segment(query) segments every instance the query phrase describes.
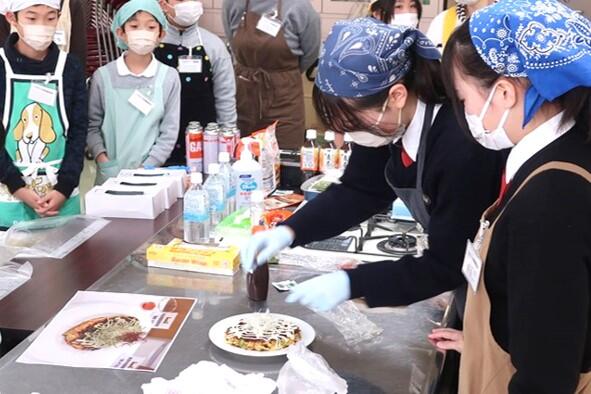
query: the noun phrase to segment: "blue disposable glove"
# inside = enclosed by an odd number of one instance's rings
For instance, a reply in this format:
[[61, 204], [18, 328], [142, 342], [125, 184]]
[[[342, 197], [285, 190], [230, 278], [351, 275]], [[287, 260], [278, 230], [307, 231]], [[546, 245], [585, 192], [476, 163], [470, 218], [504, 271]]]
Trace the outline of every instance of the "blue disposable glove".
[[341, 270], [328, 274], [322, 275], [301, 283], [294, 287], [289, 295], [286, 299], [286, 302], [291, 303], [297, 302], [313, 310], [322, 312], [330, 310], [349, 299], [351, 295], [350, 280], [348, 275], [345, 271]]
[[252, 236], [248, 243], [241, 251], [241, 264], [244, 271], [248, 272], [252, 272], [259, 266], [263, 265], [271, 258], [275, 256], [285, 248], [289, 246], [293, 243], [295, 236], [293, 230], [286, 226], [279, 226], [271, 230], [258, 233]]

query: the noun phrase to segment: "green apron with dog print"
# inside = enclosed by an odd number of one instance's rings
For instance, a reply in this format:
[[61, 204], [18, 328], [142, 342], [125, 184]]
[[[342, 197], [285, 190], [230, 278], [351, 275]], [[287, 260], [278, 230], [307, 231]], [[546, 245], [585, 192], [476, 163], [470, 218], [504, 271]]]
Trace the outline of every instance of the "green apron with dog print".
[[[6, 131], [4, 147], [14, 164], [20, 171], [27, 186], [42, 197], [52, 190], [56, 184], [60, 166], [66, 150], [67, 133], [69, 125], [65, 109], [62, 78], [67, 55], [64, 51], [60, 53], [54, 74], [42, 75], [20, 75], [14, 73], [3, 49], [0, 49], [0, 56], [6, 69], [6, 91], [4, 102], [3, 124]], [[0, 183], [0, 227], [8, 227], [17, 222], [36, 219], [40, 216], [31, 208], [13, 196], [6, 185]], [[77, 188], [59, 211], [60, 216], [72, 215], [80, 213], [80, 196]]]

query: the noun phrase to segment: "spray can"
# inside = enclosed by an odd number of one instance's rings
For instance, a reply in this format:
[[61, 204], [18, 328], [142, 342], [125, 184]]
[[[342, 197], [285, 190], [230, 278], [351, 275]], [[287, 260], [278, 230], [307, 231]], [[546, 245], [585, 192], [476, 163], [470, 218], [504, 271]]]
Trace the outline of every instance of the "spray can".
[[199, 122], [193, 121], [188, 124], [186, 131], [186, 163], [192, 172], [203, 172], [203, 130]]
[[219, 126], [215, 123], [209, 123], [206, 127], [204, 131], [203, 140], [203, 166], [205, 173], [208, 173], [209, 168], [209, 164], [216, 163], [218, 158], [219, 138]]

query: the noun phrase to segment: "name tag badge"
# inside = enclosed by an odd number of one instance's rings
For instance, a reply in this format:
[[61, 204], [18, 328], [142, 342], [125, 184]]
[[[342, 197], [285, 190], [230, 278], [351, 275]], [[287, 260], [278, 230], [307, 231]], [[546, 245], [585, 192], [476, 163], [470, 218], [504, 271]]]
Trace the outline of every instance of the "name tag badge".
[[477, 292], [478, 287], [480, 279], [482, 267], [482, 261], [479, 255], [476, 251], [472, 242], [468, 240], [463, 264], [462, 268], [462, 272], [473, 291]]
[[66, 35], [64, 30], [57, 30], [54, 35], [54, 36], [53, 40], [56, 45], [61, 46], [66, 45]]
[[180, 73], [202, 73], [203, 69], [203, 62], [201, 56], [179, 56], [178, 71]]
[[282, 22], [277, 17], [277, 11], [272, 15], [265, 15], [267, 14], [262, 15], [257, 24], [257, 29], [273, 37], [277, 37], [278, 34], [282, 26]]
[[57, 91], [53, 87], [49, 85], [45, 85], [34, 83], [32, 83], [30, 87], [28, 95], [28, 99], [38, 103], [44, 104], [50, 106], [55, 106], [57, 97]]
[[141, 112], [146, 116], [151, 112], [154, 106], [151, 100], [143, 94], [140, 91], [136, 90], [129, 99], [129, 103]]

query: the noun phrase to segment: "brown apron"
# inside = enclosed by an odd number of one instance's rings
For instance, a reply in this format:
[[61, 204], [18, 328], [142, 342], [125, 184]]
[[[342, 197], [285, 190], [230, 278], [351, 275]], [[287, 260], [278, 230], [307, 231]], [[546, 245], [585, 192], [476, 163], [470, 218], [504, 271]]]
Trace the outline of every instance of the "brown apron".
[[[238, 126], [244, 136], [270, 125], [278, 119], [277, 138], [281, 149], [299, 149], [304, 142], [305, 124], [305, 114], [303, 94], [303, 87], [298, 57], [292, 53], [286, 42], [283, 27], [275, 38], [255, 28], [261, 16], [249, 11], [250, 0], [247, 0], [243, 18], [231, 44], [236, 61], [235, 68], [236, 73]], [[278, 1], [278, 14], [281, 15], [282, 0]]]
[[[503, 350], [493, 337], [490, 325], [491, 304], [484, 279], [484, 269], [488, 252], [495, 226], [507, 206], [511, 201], [533, 177], [545, 171], [556, 169], [571, 172], [579, 175], [591, 182], [591, 174], [584, 169], [571, 163], [559, 162], [550, 162], [538, 168], [529, 175], [527, 179], [523, 182], [493, 223], [482, 235], [482, 241], [480, 251], [482, 262], [479, 285], [476, 294], [469, 286], [466, 306], [464, 324], [464, 348], [461, 359], [459, 394], [496, 394], [507, 393], [510, 381], [516, 370], [511, 362], [510, 355]], [[591, 372], [589, 373], [581, 374], [578, 387], [574, 394], [591, 394]], [[499, 201], [487, 209], [483, 216], [483, 220], [488, 217], [495, 208]]]

